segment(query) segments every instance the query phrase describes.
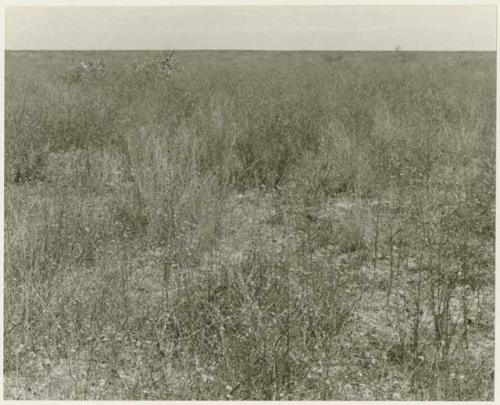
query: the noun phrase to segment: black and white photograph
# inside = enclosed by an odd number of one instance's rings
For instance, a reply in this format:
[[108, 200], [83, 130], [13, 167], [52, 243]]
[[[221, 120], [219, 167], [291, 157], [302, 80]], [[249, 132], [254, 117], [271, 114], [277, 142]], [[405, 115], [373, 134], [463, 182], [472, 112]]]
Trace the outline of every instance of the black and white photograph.
[[495, 380], [495, 219], [497, 83], [497, 6], [493, 4], [293, 4], [259, 1], [230, 4], [86, 5], [30, 3], [4, 6], [3, 293], [3, 400], [172, 401], [494, 401]]

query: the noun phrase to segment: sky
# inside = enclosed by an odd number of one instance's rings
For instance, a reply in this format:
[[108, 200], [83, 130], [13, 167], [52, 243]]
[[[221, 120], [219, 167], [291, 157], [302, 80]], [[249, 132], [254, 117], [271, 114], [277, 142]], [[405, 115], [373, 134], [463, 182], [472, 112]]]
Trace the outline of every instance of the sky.
[[393, 50], [398, 45], [404, 50], [496, 50], [496, 6], [207, 6], [115, 7], [7, 7], [5, 16], [6, 22], [6, 49], [19, 50], [61, 50], [78, 49], [101, 50], [154, 49], [238, 49], [273, 50]]

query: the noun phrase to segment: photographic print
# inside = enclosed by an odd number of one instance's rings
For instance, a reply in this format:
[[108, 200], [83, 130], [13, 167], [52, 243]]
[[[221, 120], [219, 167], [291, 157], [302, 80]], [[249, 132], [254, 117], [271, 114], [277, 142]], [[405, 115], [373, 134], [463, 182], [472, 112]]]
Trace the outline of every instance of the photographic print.
[[494, 388], [496, 53], [496, 6], [222, 5], [216, 6], [30, 6], [5, 8], [4, 259], [4, 400], [380, 400], [493, 401]]

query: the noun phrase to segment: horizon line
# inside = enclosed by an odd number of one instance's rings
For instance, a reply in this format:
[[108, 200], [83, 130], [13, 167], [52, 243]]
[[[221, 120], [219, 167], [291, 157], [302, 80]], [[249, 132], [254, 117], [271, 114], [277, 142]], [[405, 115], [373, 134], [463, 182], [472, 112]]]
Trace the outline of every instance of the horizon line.
[[433, 49], [429, 50], [423, 49], [402, 49], [397, 51], [394, 49], [375, 49], [371, 50], [361, 49], [351, 49], [347, 50], [343, 49], [259, 49], [219, 48], [200, 48], [192, 49], [168, 48], [114, 49], [11, 49], [5, 48], [4, 51], [15, 52], [70, 52], [74, 51], [91, 52], [127, 52], [150, 51], [164, 51], [187, 52], [213, 51], [246, 52], [389, 52], [393, 53], [416, 52], [497, 52], [497, 49], [463, 49], [459, 50], [447, 49]]

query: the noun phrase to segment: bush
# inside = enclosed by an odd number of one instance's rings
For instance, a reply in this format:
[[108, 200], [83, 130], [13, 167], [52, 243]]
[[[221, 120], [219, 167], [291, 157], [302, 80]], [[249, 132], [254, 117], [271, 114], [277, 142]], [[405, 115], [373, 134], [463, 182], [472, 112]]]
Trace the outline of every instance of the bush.
[[95, 80], [99, 79], [103, 77], [106, 71], [106, 66], [103, 60], [95, 58], [79, 62], [78, 64], [71, 68], [63, 75], [63, 79], [69, 83], [80, 83], [87, 80]]

